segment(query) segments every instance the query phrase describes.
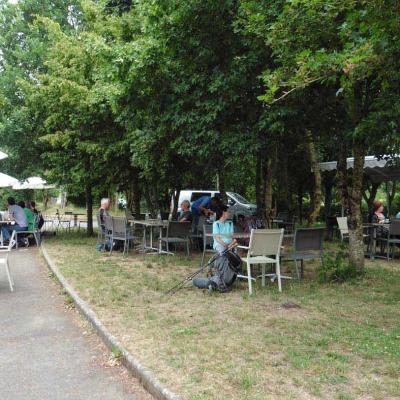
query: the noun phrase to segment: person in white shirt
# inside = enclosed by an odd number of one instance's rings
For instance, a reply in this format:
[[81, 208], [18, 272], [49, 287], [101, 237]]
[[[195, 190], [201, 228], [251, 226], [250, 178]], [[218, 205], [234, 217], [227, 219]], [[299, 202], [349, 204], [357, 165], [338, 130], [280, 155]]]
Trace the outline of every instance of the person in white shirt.
[[[24, 210], [20, 206], [16, 205], [15, 200], [12, 196], [7, 199], [9, 218], [10, 224], [3, 224], [2, 229], [3, 241], [7, 242], [10, 239], [12, 231], [24, 231], [28, 229], [28, 222]], [[14, 222], [14, 224], [11, 223]]]

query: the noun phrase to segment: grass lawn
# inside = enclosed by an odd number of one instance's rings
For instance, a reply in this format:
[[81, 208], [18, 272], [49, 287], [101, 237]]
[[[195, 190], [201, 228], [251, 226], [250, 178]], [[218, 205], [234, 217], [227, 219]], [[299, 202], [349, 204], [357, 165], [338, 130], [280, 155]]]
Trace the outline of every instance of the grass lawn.
[[[269, 283], [265, 289], [256, 285], [255, 295], [249, 298], [246, 282], [236, 283], [233, 292], [209, 295], [195, 288], [184, 289], [171, 297], [162, 295], [164, 291], [199, 267], [199, 254], [189, 259], [182, 256], [147, 256], [132, 254], [125, 258], [117, 251], [110, 257], [95, 250], [95, 239], [72, 234], [46, 240], [45, 247], [63, 274], [95, 311], [110, 331], [145, 365], [154, 371], [158, 378], [184, 399], [200, 400], [213, 399], [398, 399], [400, 391], [400, 262], [367, 261], [366, 277], [360, 281], [338, 285], [319, 285], [313, 278], [314, 264], [307, 263], [306, 278], [303, 282], [285, 281], [281, 295], [274, 284]], [[284, 303], [293, 303], [299, 307], [284, 307]]]

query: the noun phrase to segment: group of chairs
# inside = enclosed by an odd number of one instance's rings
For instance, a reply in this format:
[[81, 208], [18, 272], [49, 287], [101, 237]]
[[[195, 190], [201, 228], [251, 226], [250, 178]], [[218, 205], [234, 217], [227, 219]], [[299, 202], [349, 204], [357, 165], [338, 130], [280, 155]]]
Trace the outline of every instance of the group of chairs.
[[[296, 228], [294, 235], [289, 234], [285, 235], [284, 228], [279, 229], [252, 229], [251, 232], [248, 246], [239, 245], [238, 248], [247, 252], [247, 255], [241, 259], [246, 264], [247, 275], [238, 275], [238, 278], [247, 279], [248, 283], [249, 293], [252, 294], [253, 290], [253, 286], [252, 282], [256, 280], [252, 275], [252, 267], [257, 264], [261, 264], [261, 278], [262, 286], [265, 286], [265, 278], [268, 276], [273, 281], [277, 280], [279, 292], [282, 290], [282, 279], [292, 279], [292, 277], [281, 275], [281, 260], [294, 261], [297, 279], [302, 279], [304, 274], [304, 260], [319, 259], [323, 262], [323, 243], [325, 228]], [[212, 251], [212, 245], [213, 239], [211, 235], [212, 231], [212, 225], [203, 225], [204, 236], [203, 243], [202, 266], [207, 251]], [[276, 267], [274, 273], [266, 273], [266, 264], [271, 264]]]
[[[378, 226], [369, 224], [366, 223], [363, 234], [363, 239], [367, 246], [367, 252], [371, 255], [373, 252], [376, 244], [380, 245], [382, 253], [385, 253], [386, 258], [389, 262], [391, 253], [394, 259], [394, 247], [400, 247], [400, 220], [393, 219], [389, 225], [386, 235], [377, 235], [377, 230]], [[347, 217], [337, 217], [337, 222], [342, 242], [349, 240], [349, 230]]]

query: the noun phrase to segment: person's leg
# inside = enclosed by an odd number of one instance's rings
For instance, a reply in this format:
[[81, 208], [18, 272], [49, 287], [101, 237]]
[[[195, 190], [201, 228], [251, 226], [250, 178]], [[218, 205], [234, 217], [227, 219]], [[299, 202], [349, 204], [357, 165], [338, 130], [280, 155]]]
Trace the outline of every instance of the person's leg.
[[9, 225], [3, 225], [1, 229], [2, 231], [3, 237], [3, 241], [9, 241], [10, 237]]

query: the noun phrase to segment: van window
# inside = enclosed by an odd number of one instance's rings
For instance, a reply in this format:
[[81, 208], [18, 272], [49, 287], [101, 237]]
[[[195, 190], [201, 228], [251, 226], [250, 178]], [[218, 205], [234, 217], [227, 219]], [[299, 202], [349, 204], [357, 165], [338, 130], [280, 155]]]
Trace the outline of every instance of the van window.
[[211, 197], [211, 192], [193, 192], [190, 199], [191, 203], [192, 203], [198, 199], [203, 196], [207, 196]]

